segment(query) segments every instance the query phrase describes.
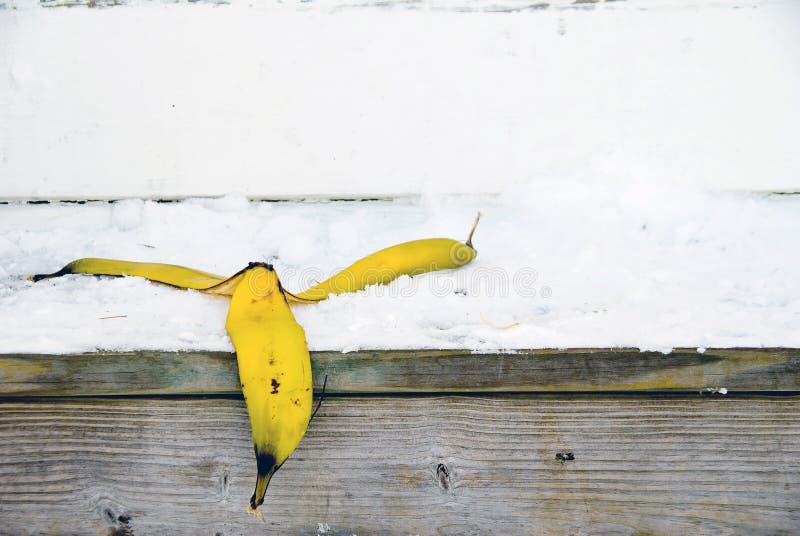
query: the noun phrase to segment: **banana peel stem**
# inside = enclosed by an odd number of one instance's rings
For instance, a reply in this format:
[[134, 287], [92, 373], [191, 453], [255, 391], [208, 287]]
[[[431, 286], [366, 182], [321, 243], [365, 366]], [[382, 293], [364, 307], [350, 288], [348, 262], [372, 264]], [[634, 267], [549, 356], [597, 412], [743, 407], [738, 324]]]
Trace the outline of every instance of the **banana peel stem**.
[[468, 236], [468, 237], [465, 243], [469, 247], [474, 249], [473, 245], [472, 244], [472, 239], [477, 226], [479, 221], [481, 217], [481, 213], [480, 210], [477, 214]]

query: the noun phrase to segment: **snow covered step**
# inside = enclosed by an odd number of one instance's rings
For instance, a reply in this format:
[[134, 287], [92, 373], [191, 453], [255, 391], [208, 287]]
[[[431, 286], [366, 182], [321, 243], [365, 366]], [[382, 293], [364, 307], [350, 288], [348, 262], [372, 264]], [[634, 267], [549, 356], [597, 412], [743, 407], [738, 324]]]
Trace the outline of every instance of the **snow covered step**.
[[238, 196], [166, 204], [136, 200], [107, 204], [0, 205], [0, 353], [78, 353], [98, 351], [233, 351], [224, 326], [229, 300], [173, 289], [137, 278], [114, 279], [72, 276], [30, 284], [25, 275], [54, 272], [76, 257], [101, 257], [180, 264], [223, 275], [231, 275], [251, 261], [272, 261], [286, 289], [297, 292], [379, 249], [408, 240], [439, 236], [464, 240], [477, 210], [484, 214], [474, 237], [479, 256], [462, 269], [430, 273], [294, 309], [312, 350], [407, 349], [433, 348], [488, 352], [537, 348], [636, 348], [661, 351], [675, 348], [800, 347], [800, 248], [793, 247], [800, 224], [800, 196], [713, 193], [654, 189], [650, 186], [595, 189], [563, 184], [542, 188], [526, 187], [497, 197], [430, 196], [390, 201], [309, 203], [260, 203]]
[[[450, 350], [327, 352], [311, 352], [316, 388], [319, 392], [327, 375], [326, 393], [419, 393], [655, 391], [700, 392], [710, 394], [745, 392], [800, 392], [800, 349], [771, 348], [741, 349], [679, 349], [667, 354], [629, 349], [597, 349], [531, 350], [508, 353], [477, 354]], [[105, 395], [240, 395], [235, 356], [227, 352], [142, 352], [106, 352], [70, 355], [0, 354], [0, 396]]]

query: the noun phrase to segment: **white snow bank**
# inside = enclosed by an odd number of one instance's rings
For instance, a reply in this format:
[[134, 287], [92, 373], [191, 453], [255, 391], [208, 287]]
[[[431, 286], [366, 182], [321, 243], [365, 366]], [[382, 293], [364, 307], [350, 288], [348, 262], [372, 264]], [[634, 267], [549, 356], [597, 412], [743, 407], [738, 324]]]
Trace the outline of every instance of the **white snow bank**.
[[[387, 195], [422, 192], [491, 194], [539, 175], [600, 183], [646, 179], [653, 184], [698, 184], [717, 189], [800, 190], [800, 37], [800, 2], [788, 0], [631, 0], [623, 2], [576, 3], [571, 0], [439, 0], [362, 2], [358, 0], [287, 1], [233, 0], [231, 5], [140, 0], [108, 9], [45, 8], [30, 0], [0, 2], [0, 198], [80, 199], [222, 195], [234, 190], [250, 197]], [[488, 12], [516, 8], [522, 12]]]
[[93, 256], [178, 263], [227, 275], [256, 260], [273, 261], [288, 290], [299, 290], [379, 248], [410, 239], [437, 236], [464, 239], [476, 210], [485, 212], [475, 236], [478, 258], [464, 269], [401, 279], [386, 287], [372, 287], [358, 294], [337, 296], [316, 305], [294, 307], [312, 349], [353, 350], [359, 348], [457, 348], [481, 351], [512, 348], [632, 346], [654, 350], [676, 347], [800, 346], [800, 198], [749, 194], [713, 194], [655, 189], [650, 185], [601, 190], [563, 183], [551, 187], [521, 188], [496, 197], [418, 197], [387, 202], [253, 203], [237, 197], [166, 204], [133, 200], [111, 204], [61, 205], [0, 205], [0, 352], [75, 352], [102, 349], [232, 350], [224, 328], [228, 300], [173, 289], [134, 278], [115, 279], [72, 276], [33, 284], [24, 280], [26, 274], [55, 271], [73, 258]]

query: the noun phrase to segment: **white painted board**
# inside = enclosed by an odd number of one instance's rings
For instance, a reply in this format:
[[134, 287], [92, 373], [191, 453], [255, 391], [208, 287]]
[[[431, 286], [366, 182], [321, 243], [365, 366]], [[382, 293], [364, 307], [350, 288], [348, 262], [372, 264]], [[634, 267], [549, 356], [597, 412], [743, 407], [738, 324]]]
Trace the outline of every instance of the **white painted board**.
[[424, 192], [498, 192], [527, 183], [569, 181], [605, 184], [633, 182], [691, 185], [714, 189], [800, 190], [797, 132], [800, 124], [800, 3], [776, 0], [565, 2], [403, 2], [357, 7], [341, 1], [197, 3], [131, 2], [96, 8], [11, 0], [0, 4], [0, 199], [94, 199], [128, 197], [167, 198], [235, 193], [264, 198], [315, 196], [369, 197]]

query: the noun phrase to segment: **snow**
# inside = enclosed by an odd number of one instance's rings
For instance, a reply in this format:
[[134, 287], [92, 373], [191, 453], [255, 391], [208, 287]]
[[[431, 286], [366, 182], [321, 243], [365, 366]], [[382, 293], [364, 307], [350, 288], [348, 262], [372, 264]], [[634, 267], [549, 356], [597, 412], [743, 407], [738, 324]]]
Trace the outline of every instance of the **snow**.
[[543, 180], [511, 189], [500, 195], [423, 195], [372, 202], [251, 202], [239, 196], [168, 203], [137, 200], [109, 203], [31, 205], [19, 203], [0, 205], [0, 352], [78, 352], [100, 350], [233, 350], [223, 326], [229, 300], [150, 283], [142, 279], [71, 276], [33, 284], [24, 279], [28, 274], [54, 271], [75, 258], [90, 256], [177, 263], [220, 274], [232, 274], [250, 261], [271, 261], [288, 289], [298, 291], [375, 250], [407, 240], [438, 236], [464, 239], [477, 209], [484, 213], [475, 235], [478, 258], [463, 269], [422, 275], [293, 309], [312, 350], [455, 348], [482, 352], [503, 349], [625, 346], [666, 351], [675, 347], [800, 346], [800, 197], [659, 187], [645, 182], [591, 189], [585, 183]]
[[[479, 257], [464, 269], [410, 278], [294, 310], [312, 349], [352, 351], [362, 348], [452, 348], [485, 351], [548, 347], [635, 347], [666, 352], [675, 347], [800, 346], [800, 198], [765, 194], [770, 190], [800, 190], [800, 75], [799, 2], [784, 0], [634, 0], [585, 4], [555, 0], [536, 10], [517, 0], [391, 0], [370, 5], [346, 0], [189, 2], [135, 0], [96, 9], [11, 0], [0, 1], [0, 199], [117, 199], [116, 203], [0, 205], [0, 352], [79, 352], [99, 349], [233, 350], [224, 329], [227, 300], [155, 285], [140, 279], [103, 279], [73, 276], [31, 285], [24, 275], [56, 270], [74, 258], [92, 256], [174, 263], [229, 275], [252, 261], [272, 261], [289, 290], [301, 290], [378, 248], [431, 235], [464, 239], [477, 209], [485, 214], [475, 236]], [[370, 202], [252, 202], [251, 198], [386, 197]], [[143, 199], [189, 198], [167, 205]]]
[[[0, 198], [83, 199], [208, 196], [238, 192], [249, 197], [278, 198], [297, 196], [388, 196], [411, 193], [499, 193], [537, 177], [584, 182], [595, 185], [645, 180], [655, 184], [698, 185], [712, 189], [800, 190], [800, 89], [800, 2], [789, 0], [633, 0], [580, 5], [570, 0], [549, 0], [547, 8], [524, 10], [531, 4], [517, 0], [440, 0], [369, 2], [338, 0], [291, 1], [233, 0], [228, 4], [138, 0], [105, 9], [43, 7], [33, 0], [4, 0], [0, 8]], [[118, 224], [135, 223], [135, 208], [129, 207]], [[519, 7], [521, 12], [490, 12]]]
[[724, 387], [708, 387], [701, 390], [699, 394], [706, 395], [723, 395], [723, 396], [728, 394], [728, 389]]

